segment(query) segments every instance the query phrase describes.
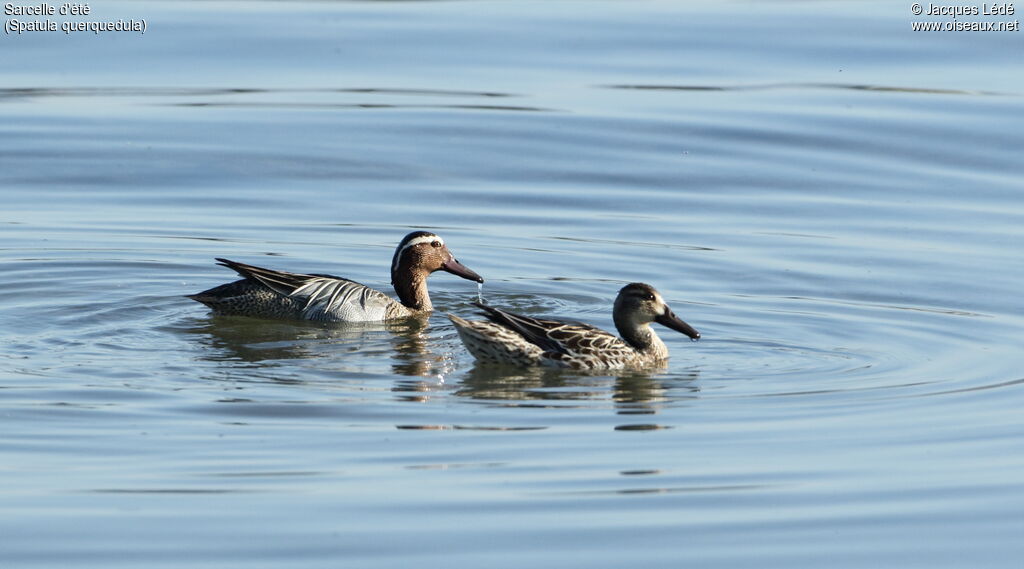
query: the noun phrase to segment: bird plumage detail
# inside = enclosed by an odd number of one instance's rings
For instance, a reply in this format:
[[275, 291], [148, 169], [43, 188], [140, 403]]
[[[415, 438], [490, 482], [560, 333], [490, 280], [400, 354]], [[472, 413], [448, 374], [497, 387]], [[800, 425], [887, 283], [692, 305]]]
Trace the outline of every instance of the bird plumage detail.
[[440, 269], [469, 280], [484, 282], [479, 275], [457, 261], [439, 236], [430, 232], [418, 231], [408, 234], [399, 244], [392, 259], [391, 276], [399, 301], [394, 300], [383, 293], [351, 280], [331, 275], [294, 273], [264, 268], [217, 257], [218, 263], [235, 271], [243, 278], [187, 297], [209, 306], [217, 314], [339, 322], [352, 322], [389, 320], [429, 313], [432, 309], [426, 282], [428, 275]]
[[585, 323], [530, 317], [474, 302], [488, 320], [470, 321], [454, 315], [449, 315], [464, 344], [477, 360], [486, 363], [502, 363], [525, 366], [545, 366], [578, 369], [609, 369], [641, 366], [661, 361], [669, 357], [667, 347], [650, 326], [653, 321], [680, 332], [695, 340], [700, 338], [700, 333], [677, 317], [654, 288], [644, 283], [631, 283], [620, 290], [614, 305], [613, 316], [620, 337]]

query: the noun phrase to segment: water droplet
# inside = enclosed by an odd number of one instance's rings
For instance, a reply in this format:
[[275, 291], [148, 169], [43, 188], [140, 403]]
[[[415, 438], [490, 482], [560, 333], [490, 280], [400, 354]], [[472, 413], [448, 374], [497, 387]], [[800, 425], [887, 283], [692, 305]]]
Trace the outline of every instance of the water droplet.
[[482, 283], [478, 283], [478, 299], [477, 299], [479, 303], [483, 303], [482, 292]]

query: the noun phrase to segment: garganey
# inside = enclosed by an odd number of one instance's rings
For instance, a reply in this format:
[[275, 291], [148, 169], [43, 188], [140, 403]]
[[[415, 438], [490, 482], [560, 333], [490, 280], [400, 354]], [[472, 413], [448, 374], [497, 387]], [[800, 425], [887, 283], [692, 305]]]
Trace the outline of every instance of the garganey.
[[391, 280], [400, 302], [396, 302], [385, 294], [348, 279], [324, 274], [304, 274], [273, 270], [219, 258], [218, 264], [235, 270], [244, 278], [187, 297], [209, 306], [215, 314], [341, 322], [358, 322], [391, 320], [429, 313], [432, 309], [426, 281], [431, 273], [441, 270], [482, 284], [482, 277], [457, 261], [439, 236], [425, 231], [415, 231], [405, 236], [396, 248], [391, 267]]
[[544, 366], [587, 370], [645, 366], [665, 360], [669, 355], [667, 347], [650, 326], [653, 321], [687, 335], [694, 341], [700, 338], [699, 332], [676, 316], [653, 286], [641, 283], [630, 283], [620, 290], [614, 304], [613, 319], [621, 339], [608, 332], [584, 323], [541, 319], [515, 314], [479, 303], [472, 303], [481, 309], [488, 320], [471, 321], [449, 314], [462, 341], [474, 357], [482, 363], [500, 363], [524, 366]]

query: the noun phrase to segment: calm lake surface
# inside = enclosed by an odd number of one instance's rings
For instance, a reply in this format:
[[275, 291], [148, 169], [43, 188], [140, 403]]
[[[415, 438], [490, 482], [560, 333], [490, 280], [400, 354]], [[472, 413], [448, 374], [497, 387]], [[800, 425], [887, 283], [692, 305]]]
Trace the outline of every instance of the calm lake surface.
[[[28, 32], [0, 37], [0, 496], [0, 566], [14, 568], [279, 567], [664, 567], [1019, 567], [1024, 553], [1024, 162], [1024, 32], [911, 32], [912, 15], [910, 2], [92, 2], [89, 17], [51, 16], [56, 21], [146, 20], [147, 32]], [[699, 343], [661, 328], [673, 358], [653, 373], [586, 374], [475, 367], [444, 314], [472, 315], [477, 285], [440, 272], [429, 281], [436, 310], [426, 328], [407, 324], [336, 326], [216, 317], [184, 296], [234, 278], [212, 260], [217, 256], [285, 270], [339, 274], [391, 293], [388, 270], [396, 242], [415, 227], [438, 231], [463, 263], [487, 278], [481, 294], [492, 304], [611, 327], [611, 301], [625, 282], [649, 281], [703, 337]], [[1013, 21], [1019, 16], [976, 16], [969, 21]]]

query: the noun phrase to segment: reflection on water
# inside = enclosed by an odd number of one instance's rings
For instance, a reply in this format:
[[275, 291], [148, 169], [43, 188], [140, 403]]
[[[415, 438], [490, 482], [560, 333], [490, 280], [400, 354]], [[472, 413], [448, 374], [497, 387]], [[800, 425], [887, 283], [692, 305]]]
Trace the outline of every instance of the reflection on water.
[[255, 364], [259, 367], [281, 367], [285, 360], [318, 358], [331, 360], [322, 364], [340, 371], [346, 367], [346, 361], [351, 362], [351, 369], [359, 369], [367, 354], [389, 357], [392, 361], [390, 369], [393, 373], [404, 376], [445, 376], [455, 368], [449, 354], [438, 350], [426, 333], [429, 324], [426, 316], [409, 318], [397, 321], [340, 323], [327, 324], [299, 321], [264, 320], [255, 318], [228, 316], [208, 316], [195, 326], [183, 329], [186, 334], [195, 334], [206, 349], [199, 358], [215, 362], [226, 361], [240, 361]]
[[[399, 102], [409, 98], [438, 98], [443, 101], [454, 98], [475, 99], [497, 99], [518, 97], [509, 93], [435, 90], [427, 89], [339, 88], [284, 89], [240, 88], [218, 89], [196, 88], [105, 88], [75, 87], [71, 88], [12, 88], [0, 89], [0, 101], [39, 102], [54, 98], [66, 100], [98, 98], [105, 100], [137, 100], [145, 104], [167, 105], [180, 107], [298, 109], [441, 109], [481, 111], [513, 111], [549, 112], [555, 109], [526, 105], [480, 103], [421, 103]], [[350, 100], [354, 97], [372, 96], [373, 100]], [[396, 102], [382, 102], [381, 97], [393, 97]]]
[[805, 83], [777, 83], [769, 84], [717, 86], [707, 85], [608, 85], [607, 88], [618, 89], [652, 90], [675, 91], [737, 91], [789, 89], [833, 89], [884, 92], [947, 95], [1000, 95], [1000, 93], [982, 91], [917, 87], [905, 87], [878, 85], [854, 84]]
[[[363, 367], [367, 358], [384, 357], [391, 359], [390, 371], [398, 376], [423, 379], [396, 379], [391, 390], [400, 401], [423, 403], [435, 397], [464, 397], [505, 406], [539, 405], [572, 406], [576, 405], [613, 404], [618, 414], [655, 414], [662, 405], [698, 396], [699, 369], [665, 377], [669, 365], [665, 361], [644, 370], [624, 370], [610, 375], [606, 372], [577, 372], [546, 368], [521, 368], [499, 365], [477, 365], [465, 370], [451, 351], [459, 347], [448, 325], [442, 337], [426, 332], [430, 325], [427, 317], [386, 322], [321, 324], [301, 321], [287, 321], [228, 316], [207, 316], [178, 331], [193, 336], [203, 349], [198, 358], [217, 363], [245, 362], [253, 365], [250, 370], [288, 370], [289, 360], [301, 360], [302, 365], [313, 365], [341, 373], [347, 369], [380, 371]], [[296, 383], [295, 379], [274, 374], [269, 376], [275, 382]]]
[[667, 378], [658, 372], [667, 369], [667, 363], [656, 369], [621, 371], [609, 376], [607, 371], [586, 372], [544, 368], [518, 368], [501, 365], [481, 365], [477, 364], [462, 375], [454, 395], [493, 402], [505, 406], [542, 406], [571, 407], [577, 405], [592, 406], [594, 402], [610, 402], [619, 414], [654, 414], [663, 405], [699, 396], [697, 382], [699, 371], [695, 370]]
[[427, 318], [412, 318], [396, 321], [340, 323], [327, 324], [303, 321], [273, 320], [246, 317], [209, 315], [193, 327], [185, 329], [185, 333], [199, 335], [201, 343], [210, 349], [203, 357], [212, 361], [237, 360], [253, 363], [277, 360], [328, 356], [321, 348], [328, 345], [332, 351], [355, 353], [378, 350], [378, 339], [388, 337], [393, 343], [396, 359], [407, 359], [411, 356], [422, 355], [425, 349], [420, 334], [427, 326]]
[[114, 87], [101, 88], [89, 87], [70, 87], [66, 88], [0, 88], [0, 98], [96, 97], [189, 97], [270, 94], [283, 93], [323, 93], [392, 95], [488, 98], [517, 97], [509, 93], [425, 89], [377, 88], [309, 88], [305, 89], [287, 88], [160, 88]]

